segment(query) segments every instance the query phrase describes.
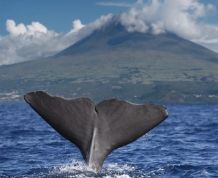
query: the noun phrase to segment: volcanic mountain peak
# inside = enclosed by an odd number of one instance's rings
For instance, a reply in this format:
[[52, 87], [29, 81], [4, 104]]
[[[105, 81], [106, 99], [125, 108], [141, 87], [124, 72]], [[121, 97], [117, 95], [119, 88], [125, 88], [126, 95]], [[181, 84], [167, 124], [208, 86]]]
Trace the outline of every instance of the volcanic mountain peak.
[[56, 57], [76, 55], [78, 54], [91, 52], [98, 53], [104, 53], [109, 50], [136, 50], [151, 51], [155, 51], [159, 52], [161, 51], [165, 51], [177, 54], [185, 55], [189, 55], [202, 58], [210, 56], [210, 60], [214, 60], [214, 56], [218, 56], [216, 53], [202, 46], [182, 38], [171, 32], [167, 32], [159, 34], [154, 34], [150, 29], [147, 33], [134, 32], [130, 32], [120, 23], [119, 18], [115, 17], [108, 22], [100, 28], [96, 30], [88, 36], [76, 43], [57, 54]]

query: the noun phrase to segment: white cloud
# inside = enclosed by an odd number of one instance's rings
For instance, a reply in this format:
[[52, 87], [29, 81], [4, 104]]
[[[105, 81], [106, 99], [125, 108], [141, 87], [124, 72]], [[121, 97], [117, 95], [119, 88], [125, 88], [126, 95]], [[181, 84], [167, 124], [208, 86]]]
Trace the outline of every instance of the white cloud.
[[73, 27], [72, 31], [77, 32], [85, 26], [86, 25], [83, 25], [79, 19], [75, 20], [73, 22]]
[[32, 22], [32, 24], [31, 25], [27, 25], [27, 33], [31, 34], [29, 35], [34, 35], [36, 33], [42, 33], [46, 34], [47, 32], [47, 28], [43, 25], [38, 22]]
[[95, 29], [101, 28], [101, 27], [109, 22], [110, 22], [113, 17], [113, 14], [107, 14], [109, 15], [104, 15], [102, 16], [98, 19], [92, 23], [90, 23], [88, 27], [94, 30]]
[[38, 22], [32, 22], [29, 26], [22, 23], [18, 24], [13, 20], [6, 20], [6, 28], [9, 34], [3, 37], [0, 36], [0, 65], [17, 63], [29, 60], [46, 57], [53, 55], [64, 49], [83, 38], [88, 35], [94, 30], [101, 27], [101, 26], [109, 21], [112, 16], [110, 13], [109, 15], [101, 17], [95, 21], [85, 26], [78, 19], [72, 22], [72, 28], [69, 32], [65, 33], [58, 33], [54, 31], [48, 29], [42, 24]]
[[11, 20], [7, 20], [6, 25], [7, 30], [10, 34], [15, 35], [25, 34], [27, 30], [25, 25], [21, 23], [21, 24], [16, 25], [15, 21]]
[[121, 23], [126, 27], [128, 31], [133, 32], [133, 31], [146, 33], [147, 31], [157, 34], [167, 32], [172, 32], [182, 37], [199, 43], [203, 45], [211, 48], [212, 41], [215, 45], [218, 45], [218, 25], [210, 25], [201, 21], [202, 17], [205, 17], [209, 13], [215, 11], [216, 7], [211, 4], [204, 4], [199, 0], [151, 0], [145, 4], [143, 0], [140, 0], [131, 8], [125, 13], [121, 14]]
[[6, 28], [8, 32], [12, 35], [14, 35], [14, 36], [27, 34], [28, 35], [35, 35], [37, 33], [42, 33], [46, 34], [47, 32], [47, 28], [45, 26], [38, 22], [32, 22], [32, 24], [26, 26], [22, 23], [21, 23], [17, 25], [16, 24], [14, 20], [7, 20], [6, 23]]
[[101, 6], [105, 6], [120, 7], [130, 7], [134, 4], [132, 4], [125, 2], [109, 2], [105, 1], [103, 2], [97, 2], [96, 5]]
[[38, 22], [33, 22], [29, 25], [25, 25], [22, 23], [16, 25], [15, 21], [13, 20], [7, 20], [6, 23], [6, 27], [9, 34], [8, 35], [1, 38], [0, 39], [0, 65], [5, 64], [10, 64], [33, 59], [40, 57], [45, 57], [53, 54], [57, 51], [64, 48], [67, 44], [61, 34], [59, 34], [53, 31], [48, 30], [45, 26]]

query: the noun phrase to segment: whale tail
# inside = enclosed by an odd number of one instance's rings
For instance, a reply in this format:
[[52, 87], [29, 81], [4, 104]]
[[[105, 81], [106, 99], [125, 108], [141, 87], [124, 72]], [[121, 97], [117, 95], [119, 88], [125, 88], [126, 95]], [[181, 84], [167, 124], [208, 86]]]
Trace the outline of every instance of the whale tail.
[[51, 96], [46, 93], [41, 91], [28, 93], [24, 97], [25, 101], [50, 125], [59, 133], [74, 144], [79, 148], [84, 159], [89, 166], [96, 171], [100, 170], [106, 157], [115, 149], [132, 142], [143, 135], [163, 121], [167, 116], [166, 110], [162, 106], [151, 104], [136, 105], [125, 101], [114, 99], [106, 100], [96, 105], [93, 101], [88, 98], [80, 98], [68, 100], [59, 97]]

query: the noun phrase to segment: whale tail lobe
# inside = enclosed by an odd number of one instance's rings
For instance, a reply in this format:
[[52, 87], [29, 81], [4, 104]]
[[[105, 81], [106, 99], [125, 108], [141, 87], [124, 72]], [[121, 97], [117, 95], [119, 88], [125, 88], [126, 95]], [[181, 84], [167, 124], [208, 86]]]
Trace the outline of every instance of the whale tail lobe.
[[89, 166], [96, 171], [100, 170], [106, 157], [115, 149], [132, 142], [143, 135], [163, 121], [167, 116], [166, 110], [162, 106], [151, 104], [136, 105], [122, 100], [112, 99], [103, 101], [96, 105], [93, 101], [88, 98], [80, 98], [68, 100], [59, 97], [51, 96], [46, 93], [41, 91], [28, 93], [24, 97], [25, 101], [50, 125], [60, 134], [74, 144], [79, 148], [84, 159]]

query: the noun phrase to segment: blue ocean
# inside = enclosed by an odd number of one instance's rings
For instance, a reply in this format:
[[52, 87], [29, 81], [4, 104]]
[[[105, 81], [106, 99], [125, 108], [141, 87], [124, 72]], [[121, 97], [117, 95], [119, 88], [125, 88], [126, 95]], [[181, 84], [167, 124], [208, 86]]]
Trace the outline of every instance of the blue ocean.
[[191, 177], [196, 178], [218, 177], [218, 105], [168, 105], [169, 118], [151, 131], [136, 141], [128, 145], [114, 151], [106, 160], [100, 173], [96, 173], [87, 168], [78, 149], [68, 141], [63, 138], [55, 131], [43, 120], [25, 103], [21, 101], [0, 101], [0, 178], [15, 177], [31, 178], [74, 177], [82, 178], [87, 177], [122, 178], [140, 178], [144, 177], [173, 178], [182, 177], [187, 178]]

